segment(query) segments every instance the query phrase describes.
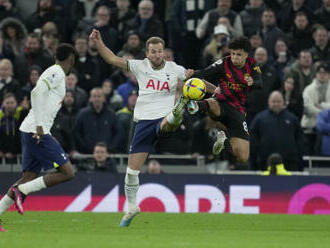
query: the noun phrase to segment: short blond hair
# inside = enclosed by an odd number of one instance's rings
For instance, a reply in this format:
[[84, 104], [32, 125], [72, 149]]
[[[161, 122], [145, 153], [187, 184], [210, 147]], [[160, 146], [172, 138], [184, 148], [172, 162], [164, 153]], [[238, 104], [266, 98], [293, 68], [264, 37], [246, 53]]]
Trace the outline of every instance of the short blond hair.
[[8, 65], [10, 68], [11, 73], [10, 74], [12, 77], [13, 73], [13, 66], [12, 62], [8, 59], [4, 58], [5, 59], [1, 59], [0, 62], [0, 66], [3, 65]]
[[154, 37], [150, 37], [146, 42], [146, 51], [148, 51], [149, 45], [152, 44], [156, 44], [161, 43], [163, 47], [164, 50], [165, 46], [165, 42], [162, 38], [155, 36]]

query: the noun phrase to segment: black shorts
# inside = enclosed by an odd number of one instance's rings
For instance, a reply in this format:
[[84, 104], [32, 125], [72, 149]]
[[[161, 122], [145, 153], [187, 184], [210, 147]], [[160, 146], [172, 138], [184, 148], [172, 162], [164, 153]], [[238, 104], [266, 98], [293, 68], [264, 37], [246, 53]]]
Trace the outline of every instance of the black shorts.
[[221, 101], [217, 98], [215, 98], [219, 104], [220, 106], [220, 117], [218, 117], [217, 121], [219, 121], [224, 124], [227, 128], [227, 131], [230, 137], [235, 137], [240, 138], [245, 140], [249, 140], [249, 135], [248, 128], [247, 124], [245, 120], [245, 115], [226, 102], [222, 101]]

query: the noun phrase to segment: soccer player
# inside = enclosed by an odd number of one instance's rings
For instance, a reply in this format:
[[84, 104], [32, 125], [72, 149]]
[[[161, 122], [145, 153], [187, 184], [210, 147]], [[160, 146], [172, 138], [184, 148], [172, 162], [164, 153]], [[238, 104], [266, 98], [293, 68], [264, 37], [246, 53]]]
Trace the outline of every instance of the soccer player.
[[[246, 110], [245, 106], [248, 93], [252, 87], [262, 87], [261, 70], [256, 64], [254, 59], [248, 56], [250, 49], [250, 44], [248, 39], [244, 37], [240, 37], [230, 41], [228, 46], [230, 50], [230, 55], [221, 59], [204, 69], [195, 71], [190, 71], [189, 78], [191, 76], [208, 80], [210, 82], [217, 82], [218, 86], [215, 90], [215, 97], [206, 99], [199, 101], [191, 101], [187, 104], [188, 112], [192, 114], [199, 112], [209, 114], [211, 118], [222, 123], [226, 126], [229, 136], [229, 142], [228, 146], [231, 147], [231, 151], [238, 161], [243, 163], [247, 162], [249, 155], [249, 137], [248, 128], [245, 120]], [[224, 131], [217, 132], [217, 140], [214, 144], [213, 151], [215, 155], [219, 154], [223, 148], [225, 143], [228, 139]]]
[[177, 82], [182, 82], [192, 70], [187, 70], [173, 62], [165, 61], [164, 56], [164, 41], [158, 37], [151, 37], [146, 42], [146, 58], [143, 60], [126, 60], [117, 56], [109, 49], [104, 44], [100, 35], [99, 31], [94, 29], [90, 35], [90, 39], [94, 41], [100, 54], [106, 62], [125, 70], [130, 71], [137, 77], [139, 88], [139, 94], [134, 111], [134, 120], [137, 122], [130, 148], [125, 179], [125, 193], [128, 205], [128, 211], [123, 217], [119, 226], [129, 226], [131, 221], [140, 211], [136, 201], [137, 193], [139, 186], [139, 180], [138, 175], [148, 155], [152, 150], [154, 141], [160, 134], [173, 131], [180, 125], [185, 105], [188, 100], [180, 97], [174, 108], [175, 95], [182, 92], [182, 84]]
[[[55, 56], [56, 64], [50, 67], [43, 72], [31, 94], [31, 103], [32, 107], [20, 127], [22, 143], [22, 165], [23, 173], [21, 178], [12, 186], [4, 197], [0, 200], [0, 215], [4, 213], [13, 203], [20, 214], [24, 213], [22, 204], [26, 195], [58, 184], [69, 180], [74, 177], [74, 170], [66, 154], [57, 141], [51, 136], [50, 131], [57, 113], [61, 106], [65, 93], [65, 78], [74, 64], [75, 60], [75, 50], [71, 45], [63, 43], [57, 47]], [[52, 168], [57, 170], [39, 177], [39, 174], [42, 168], [46, 170]]]

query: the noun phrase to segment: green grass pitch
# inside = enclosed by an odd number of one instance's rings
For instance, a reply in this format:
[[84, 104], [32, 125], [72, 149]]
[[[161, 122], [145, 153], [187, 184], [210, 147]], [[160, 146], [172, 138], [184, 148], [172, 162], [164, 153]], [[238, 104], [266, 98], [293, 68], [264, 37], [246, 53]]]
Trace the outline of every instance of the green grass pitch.
[[23, 217], [14, 212], [9, 212], [2, 216], [3, 225], [7, 232], [0, 232], [0, 248], [87, 248], [98, 247], [103, 248], [107, 247], [144, 248], [196, 248], [211, 248], [215, 247], [236, 248], [282, 248], [294, 247], [301, 248], [330, 247], [330, 216], [312, 215], [245, 215], [223, 214], [188, 214], [142, 213], [136, 217], [128, 228], [117, 227], [123, 213], [88, 213], [38, 212], [26, 212]]

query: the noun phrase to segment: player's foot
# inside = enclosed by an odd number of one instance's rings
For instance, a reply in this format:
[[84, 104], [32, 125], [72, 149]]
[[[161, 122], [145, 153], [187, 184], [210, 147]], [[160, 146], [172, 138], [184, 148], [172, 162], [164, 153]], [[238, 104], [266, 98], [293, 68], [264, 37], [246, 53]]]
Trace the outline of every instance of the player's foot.
[[190, 100], [187, 105], [187, 109], [189, 113], [189, 114], [193, 115], [193, 114], [197, 113], [197, 112], [199, 109], [199, 107], [196, 101], [192, 100]]
[[135, 216], [139, 214], [140, 213], [140, 209], [141, 208], [137, 207], [132, 211], [130, 211], [125, 214], [122, 219], [119, 226], [122, 227], [128, 227]]
[[5, 232], [6, 230], [2, 228], [2, 220], [0, 218], [0, 232]]
[[173, 115], [176, 117], [182, 117], [182, 116], [184, 112], [184, 108], [187, 103], [188, 103], [189, 99], [182, 96], [177, 100], [177, 101], [172, 111]]
[[11, 187], [11, 190], [13, 194], [14, 198], [14, 203], [15, 207], [17, 210], [19, 214], [23, 215], [24, 213], [23, 204], [22, 206], [23, 199], [24, 194], [19, 191], [17, 187], [18, 186], [15, 186]]
[[224, 143], [227, 138], [225, 132], [223, 131], [217, 131], [216, 134], [216, 139], [217, 139], [213, 146], [213, 154], [216, 155], [221, 154], [219, 153], [223, 150], [224, 146]]

